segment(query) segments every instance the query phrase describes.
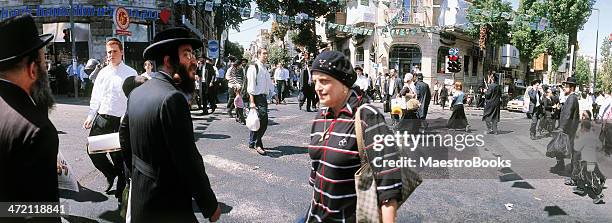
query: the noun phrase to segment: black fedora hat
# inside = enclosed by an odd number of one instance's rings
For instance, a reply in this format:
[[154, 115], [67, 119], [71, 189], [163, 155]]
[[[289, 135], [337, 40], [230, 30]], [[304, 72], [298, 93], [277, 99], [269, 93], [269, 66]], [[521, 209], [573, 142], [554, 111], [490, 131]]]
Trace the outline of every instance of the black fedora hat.
[[571, 76], [567, 78], [566, 81], [563, 82], [563, 84], [575, 85], [577, 84], [576, 79], [575, 77]]
[[183, 44], [190, 44], [193, 48], [195, 50], [203, 47], [203, 44], [201, 40], [192, 37], [190, 31], [184, 28], [179, 27], [175, 28], [171, 28], [163, 31], [155, 35], [154, 39], [154, 43], [149, 46], [144, 50], [143, 55], [144, 59], [155, 59], [159, 53], [164, 53], [165, 50], [173, 47], [177, 47]]
[[45, 34], [39, 35], [35, 22], [31, 15], [27, 14], [26, 15], [9, 18], [0, 22], [0, 62], [3, 62], [19, 58], [33, 51], [41, 48], [48, 44], [53, 38], [53, 34]]
[[541, 84], [541, 81], [539, 79], [535, 79], [531, 81], [531, 85], [533, 85], [537, 83], [537, 84]]

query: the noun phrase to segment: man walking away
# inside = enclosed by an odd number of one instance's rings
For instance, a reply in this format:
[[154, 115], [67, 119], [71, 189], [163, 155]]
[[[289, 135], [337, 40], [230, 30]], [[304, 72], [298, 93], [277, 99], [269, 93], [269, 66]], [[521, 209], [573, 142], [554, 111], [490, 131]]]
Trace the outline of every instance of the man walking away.
[[[0, 22], [0, 88], [0, 170], [0, 201], [6, 205], [21, 202], [52, 202], [59, 204], [57, 156], [59, 143], [57, 130], [49, 119], [48, 114], [53, 107], [54, 101], [51, 91], [45, 61], [45, 47], [53, 38], [52, 34], [39, 35], [38, 30], [33, 18], [29, 15], [13, 17]], [[0, 216], [0, 222], [61, 222], [60, 217], [48, 218], [4, 218]], [[2, 213], [8, 213], [6, 209]]]
[[485, 93], [485, 98], [483, 114], [483, 120], [487, 126], [487, 130], [486, 134], [498, 134], [498, 123], [500, 120], [501, 98], [502, 92], [501, 86], [497, 84], [499, 79], [498, 75], [490, 72], [488, 79], [488, 87]]
[[442, 109], [443, 110], [444, 110], [446, 103], [446, 102], [448, 98], [448, 90], [446, 86], [446, 85], [443, 84], [441, 87], [440, 94], [440, 101]]
[[265, 155], [265, 152], [262, 139], [267, 129], [268, 121], [268, 114], [267, 93], [274, 89], [269, 73], [264, 64], [266, 63], [268, 56], [268, 52], [266, 48], [260, 48], [257, 52], [258, 59], [251, 65], [249, 67], [247, 72], [248, 84], [247, 89], [250, 96], [249, 102], [250, 109], [256, 109], [257, 111], [260, 123], [260, 128], [256, 131], [250, 131], [249, 138], [249, 148], [253, 148], [261, 155]]
[[427, 130], [428, 124], [426, 118], [428, 113], [428, 109], [431, 101], [431, 94], [430, 89], [428, 84], [423, 81], [424, 78], [422, 73], [416, 73], [417, 81], [415, 84], [417, 99], [420, 103], [420, 106], [417, 112], [417, 117], [420, 123], [416, 123], [418, 127], [423, 127], [421, 133], [423, 133]]
[[152, 78], [130, 93], [127, 111], [121, 126], [121, 139], [132, 152], [132, 160], [133, 166], [130, 215], [132, 222], [197, 222], [192, 205], [193, 199], [204, 217], [215, 223], [219, 218], [221, 210], [215, 194], [212, 189], [204, 167], [202, 157], [195, 144], [192, 120], [185, 94], [189, 95], [194, 92], [195, 78], [197, 68], [194, 50], [203, 47], [201, 40], [192, 37], [186, 28], [171, 28], [158, 33], [154, 38], [154, 43], [145, 49], [143, 58], [154, 60], [159, 68]]
[[528, 93], [530, 101], [528, 114], [532, 115], [531, 116], [530, 136], [531, 140], [535, 140], [536, 138], [536, 129], [539, 117], [541, 113], [541, 99], [542, 95], [540, 87], [540, 81], [538, 80], [534, 80], [531, 82], [532, 88]]
[[[122, 43], [117, 38], [110, 38], [106, 44], [106, 51], [108, 60], [110, 60], [110, 64], [102, 69], [99, 74], [94, 85], [90, 102], [90, 109], [89, 114], [83, 125], [84, 129], [91, 129], [89, 136], [102, 135], [119, 132], [120, 118], [125, 114], [127, 106], [127, 98], [122, 90], [123, 82], [128, 76], [138, 76], [137, 72], [122, 61], [123, 55]], [[125, 183], [123, 169], [123, 160], [120, 151], [109, 153], [112, 161], [108, 158], [106, 153], [89, 154], [90, 159], [96, 168], [101, 171], [107, 181], [108, 185], [105, 191], [107, 192], [111, 190], [115, 178], [119, 176], [115, 195], [120, 201]]]
[[314, 89], [314, 84], [312, 81], [312, 74], [310, 70], [310, 66], [308, 58], [309, 57], [308, 53], [304, 53], [304, 61], [301, 65], [302, 67], [302, 71], [300, 74], [300, 80], [301, 92], [303, 95], [303, 99], [299, 103], [299, 107], [301, 111], [304, 102], [306, 102], [306, 112], [312, 112], [311, 108], [314, 102], [314, 98], [315, 94]]

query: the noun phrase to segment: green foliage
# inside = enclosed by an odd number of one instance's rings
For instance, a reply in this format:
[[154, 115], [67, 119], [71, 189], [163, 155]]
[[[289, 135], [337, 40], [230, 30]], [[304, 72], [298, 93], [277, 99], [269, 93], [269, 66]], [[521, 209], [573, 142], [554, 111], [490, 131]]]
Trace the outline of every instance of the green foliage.
[[271, 31], [273, 38], [270, 40], [274, 41], [275, 38], [281, 41], [283, 41], [285, 36], [286, 35], [288, 31], [288, 27], [280, 24], [276, 22], [272, 22]]
[[250, 3], [248, 1], [238, 0], [224, 0], [222, 5], [227, 5], [227, 7], [214, 7], [214, 24], [217, 33], [216, 38], [220, 40], [223, 30], [229, 28], [234, 29], [239, 31], [239, 26], [243, 20], [240, 14], [239, 8], [250, 7]]
[[268, 63], [274, 65], [280, 62], [286, 64], [290, 59], [288, 54], [287, 51], [280, 47], [273, 45], [268, 47]]
[[502, 0], [480, 0], [474, 2], [469, 8], [467, 18], [472, 24], [466, 31], [475, 39], [479, 39], [480, 35], [480, 26], [486, 26], [489, 30], [487, 37], [487, 45], [494, 46], [500, 46], [509, 42], [508, 32], [510, 31], [509, 18], [504, 18], [504, 15], [509, 15], [513, 12], [511, 4], [508, 2], [502, 2]]
[[600, 70], [598, 68], [596, 85], [596, 89], [601, 90], [605, 90], [608, 92], [612, 92], [612, 54], [611, 50], [612, 46], [612, 42], [607, 38], [605, 38], [603, 43], [601, 47], [601, 51], [602, 59], [601, 57], [602, 65]]
[[584, 24], [588, 19], [591, 14], [593, 5], [595, 4], [595, 0], [556, 0], [552, 1], [548, 1], [544, 3], [548, 5], [547, 16], [554, 28], [560, 32], [566, 34], [575, 33], [582, 28]]
[[237, 58], [238, 59], [242, 59], [244, 54], [244, 49], [240, 44], [227, 41], [225, 47], [224, 56], [228, 56], [231, 55]]
[[[283, 0], [280, 4], [278, 0], [255, 0], [262, 12], [281, 14], [289, 16], [295, 16], [299, 13], [304, 13], [310, 16], [318, 17], [327, 15], [334, 12], [343, 7], [340, 3], [340, 1], [309, 1], [289, 0]], [[295, 24], [295, 22], [288, 24], [280, 24], [280, 26], [284, 26], [289, 30], [294, 30], [298, 31], [296, 38], [291, 38], [295, 45], [306, 47], [310, 52], [316, 52], [320, 41], [320, 39], [315, 32], [315, 25], [314, 21], [302, 21], [302, 24]]]
[[584, 57], [580, 56], [579, 58], [578, 56], [576, 63], [576, 67], [574, 75], [577, 81], [578, 85], [586, 85], [588, 86], [590, 82], [592, 74], [591, 70], [589, 66], [589, 63]]

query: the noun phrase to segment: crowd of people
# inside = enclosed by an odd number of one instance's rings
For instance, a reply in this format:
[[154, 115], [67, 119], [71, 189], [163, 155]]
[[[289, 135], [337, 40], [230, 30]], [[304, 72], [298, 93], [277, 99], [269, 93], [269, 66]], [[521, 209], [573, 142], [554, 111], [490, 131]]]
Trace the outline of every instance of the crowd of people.
[[[432, 91], [418, 68], [401, 76], [393, 68], [389, 74], [372, 79], [359, 67], [354, 67], [343, 53], [335, 51], [322, 51], [312, 61], [310, 53], [304, 52], [296, 70], [291, 71], [282, 64], [275, 64], [275, 69], [268, 69], [268, 50], [264, 47], [258, 49], [252, 62], [229, 57], [230, 66], [226, 70], [209, 58], [195, 56], [204, 43], [184, 28], [170, 28], [156, 34], [153, 43], [145, 49], [143, 55], [145, 73], [139, 74], [125, 63], [122, 42], [115, 38], [108, 39], [105, 45], [107, 60], [103, 63], [91, 59], [82, 69], [93, 82], [88, 114], [83, 124], [91, 136], [118, 133], [121, 150], [96, 153], [88, 151], [92, 164], [107, 180], [107, 193], [117, 181], [115, 196], [130, 222], [196, 222], [191, 203], [194, 199], [203, 216], [213, 222], [220, 218], [221, 210], [195, 143], [191, 113], [192, 103], [197, 104], [204, 114], [214, 113], [217, 107], [219, 91], [228, 90], [227, 114], [240, 123], [245, 123], [246, 111], [256, 111], [259, 128], [249, 130], [248, 147], [262, 155], [267, 154], [263, 140], [268, 124], [269, 103], [285, 104], [290, 89], [299, 90], [298, 105], [308, 111], [319, 110], [313, 120], [308, 148], [311, 164], [309, 183], [313, 191], [308, 212], [299, 222], [361, 222], [363, 207], [356, 201], [360, 198], [355, 173], [365, 166], [370, 166], [377, 157], [398, 160], [398, 147], [386, 145], [382, 150], [364, 150], [363, 145], [371, 145], [375, 135], [393, 135], [392, 130], [404, 130], [414, 133], [424, 133], [428, 128], [427, 116], [432, 98]], [[43, 49], [53, 38], [52, 34], [39, 34], [32, 16], [26, 15], [0, 21], [0, 32], [17, 34], [0, 37], [0, 106], [3, 123], [0, 127], [0, 167], [17, 171], [3, 171], [0, 178], [8, 180], [0, 185], [0, 202], [31, 201], [59, 202], [57, 172], [61, 165], [57, 163], [58, 143], [57, 131], [48, 116], [54, 102], [49, 85]], [[529, 92], [532, 123], [559, 110], [559, 127], [571, 138], [571, 157], [558, 157], [558, 167], [565, 167], [563, 158], [571, 158], [570, 172], [579, 172], [584, 169], [581, 165], [580, 151], [573, 148], [589, 146], [573, 142], [577, 135], [594, 131], [592, 110], [583, 107], [575, 92], [576, 80], [570, 76], [564, 83], [565, 100], [556, 100], [551, 89], [541, 89], [537, 80]], [[375, 186], [373, 213], [379, 213], [383, 222], [395, 222], [397, 210], [412, 191], [406, 191], [405, 178], [399, 168], [373, 166]], [[433, 100], [445, 107], [447, 95], [451, 97], [450, 105], [452, 112], [447, 124], [448, 129], [471, 129], [463, 109], [467, 99], [461, 82], [456, 82], [449, 94], [446, 87], [436, 84], [433, 90]], [[502, 92], [497, 75], [490, 73], [487, 78], [483, 116], [487, 134], [498, 134]], [[609, 93], [594, 100], [599, 103], [597, 119], [602, 120], [603, 144], [609, 155], [612, 150], [605, 139], [612, 138], [612, 98]], [[576, 173], [565, 183], [576, 186], [575, 192], [583, 192], [591, 187]], [[373, 103], [377, 97], [384, 104], [382, 112]], [[391, 128], [386, 125], [385, 112], [391, 113]], [[44, 221], [60, 222], [60, 218], [49, 218]], [[598, 203], [603, 198], [598, 190]]]

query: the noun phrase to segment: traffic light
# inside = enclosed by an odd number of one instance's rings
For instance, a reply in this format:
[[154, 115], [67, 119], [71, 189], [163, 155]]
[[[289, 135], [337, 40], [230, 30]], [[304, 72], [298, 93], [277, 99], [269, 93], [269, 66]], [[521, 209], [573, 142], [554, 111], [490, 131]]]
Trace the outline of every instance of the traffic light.
[[375, 63], [376, 62], [375, 58], [375, 54], [374, 50], [370, 50], [370, 58], [371, 62]]
[[64, 36], [63, 37], [64, 41], [68, 43], [71, 41], [70, 33], [70, 29], [64, 29], [63, 32]]
[[448, 71], [453, 73], [457, 73], [461, 71], [461, 64], [459, 61], [459, 57], [454, 55], [451, 55], [447, 57], [449, 58], [448, 65]]

